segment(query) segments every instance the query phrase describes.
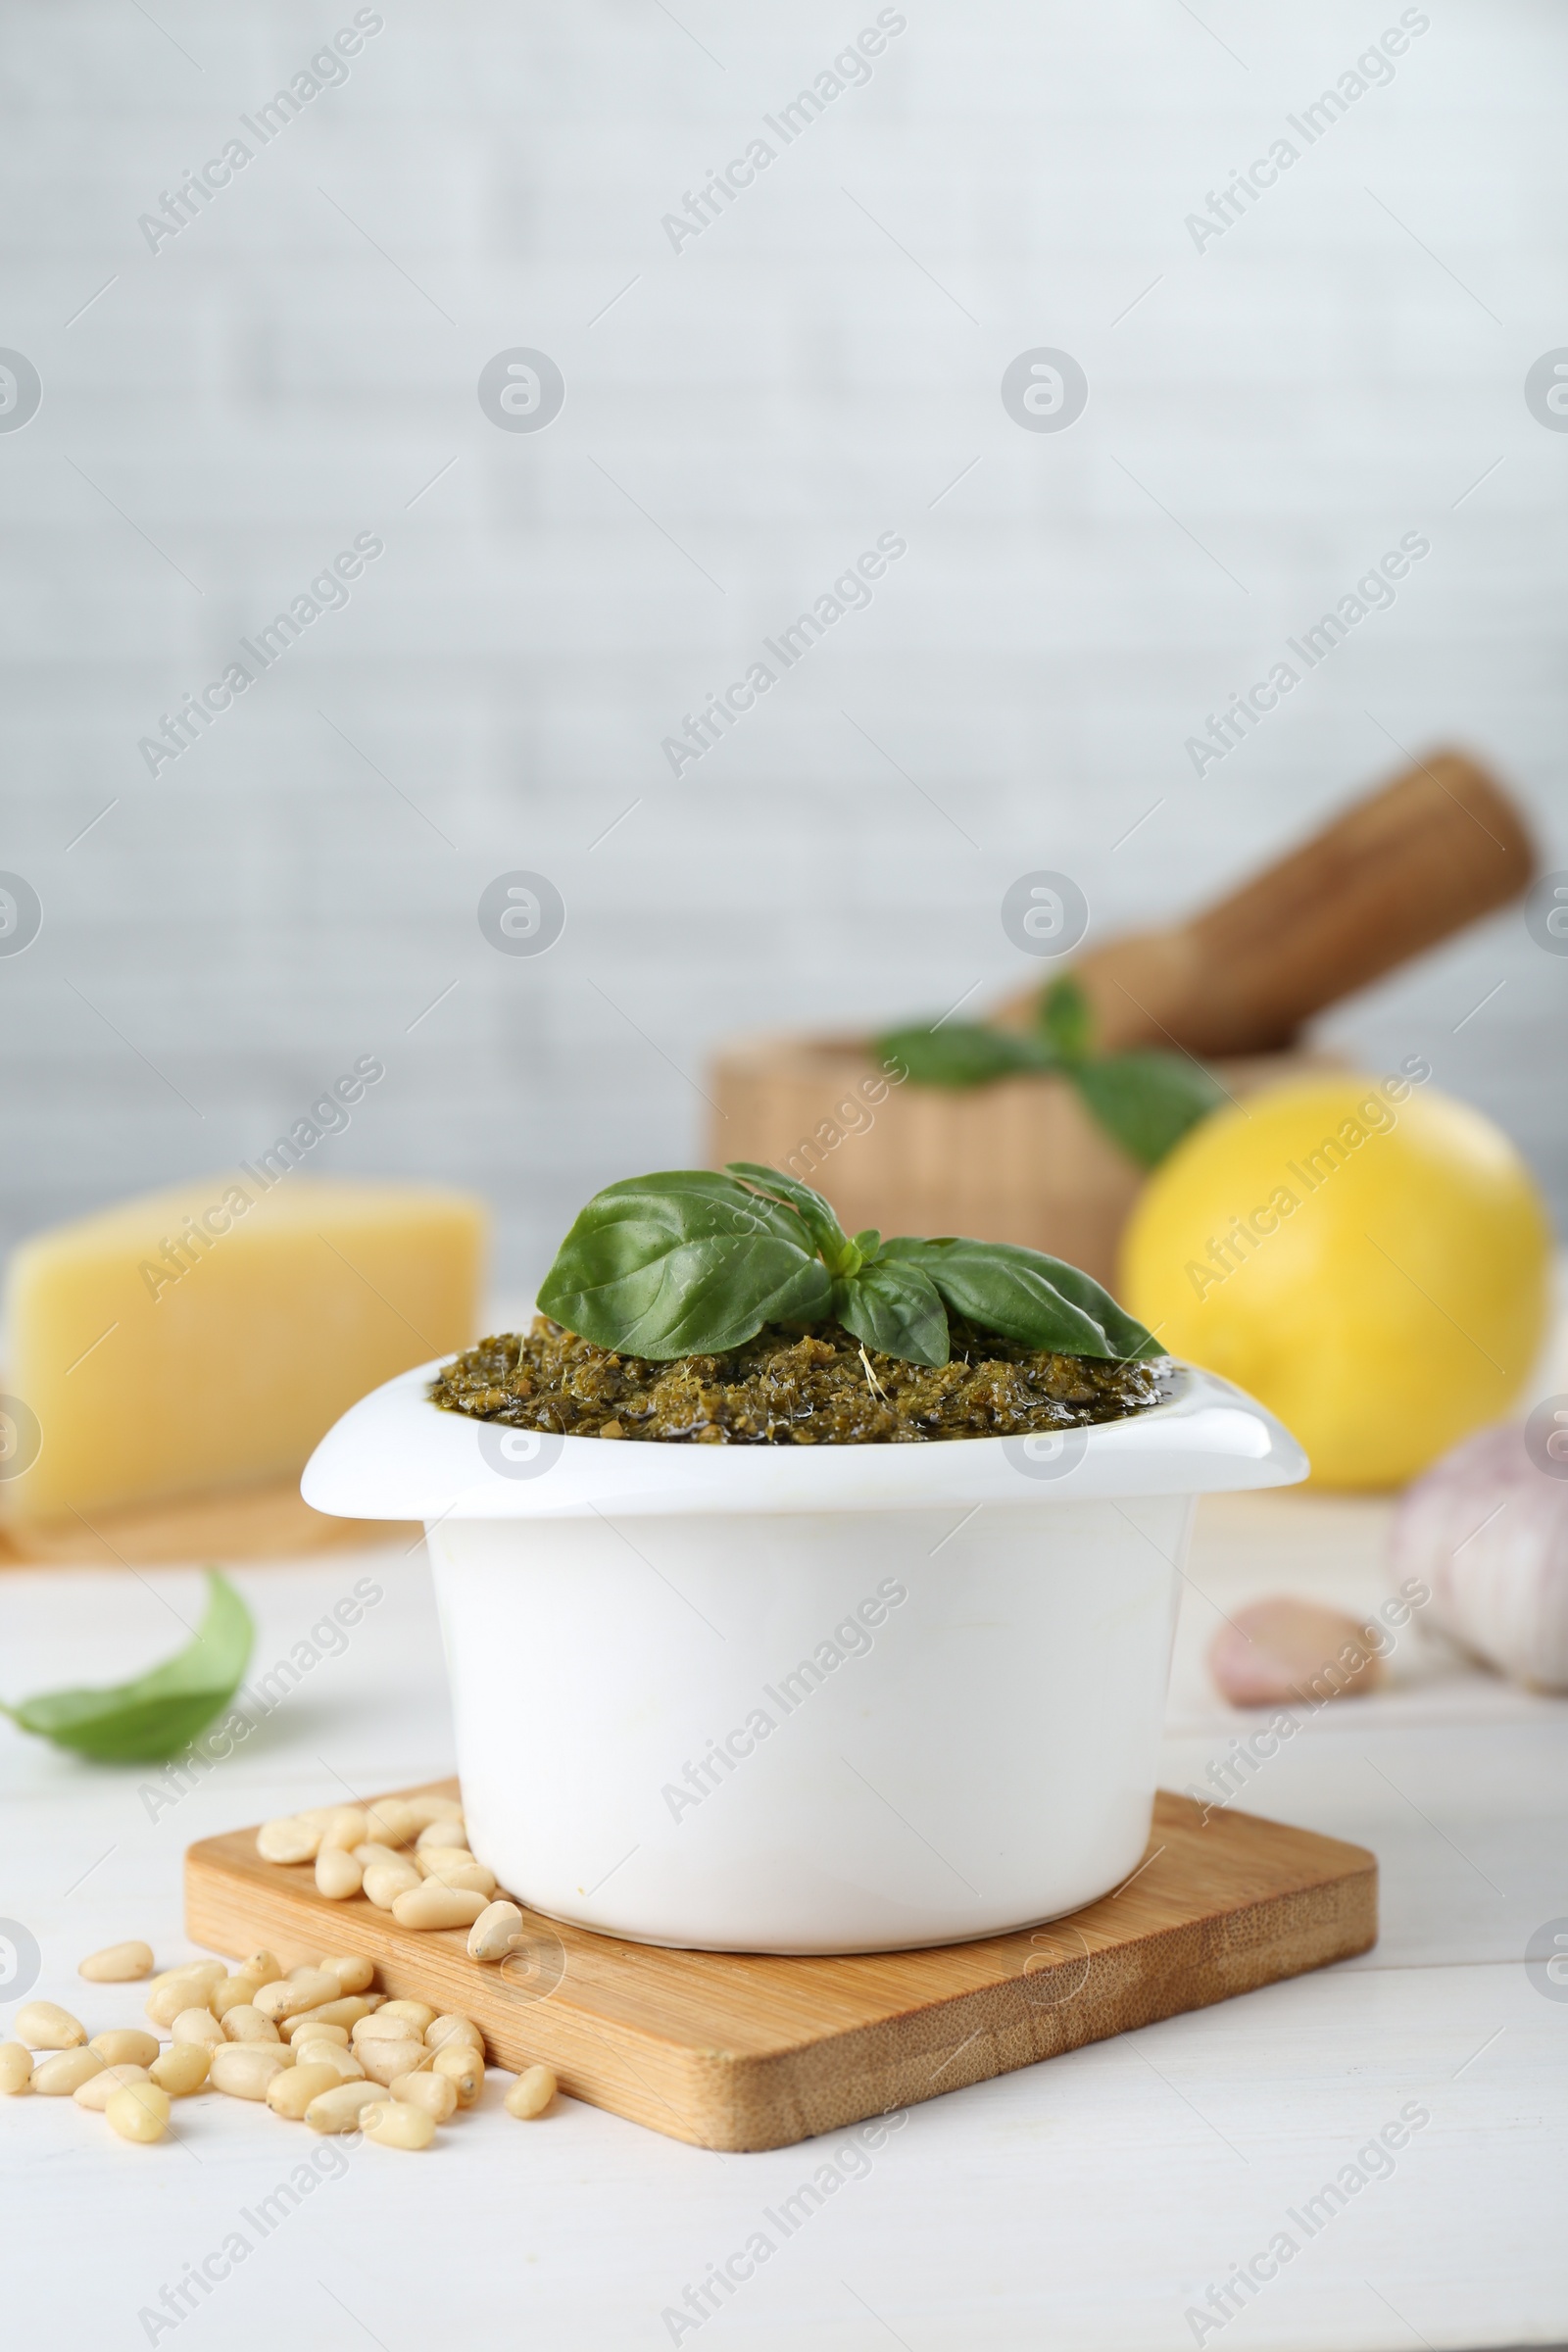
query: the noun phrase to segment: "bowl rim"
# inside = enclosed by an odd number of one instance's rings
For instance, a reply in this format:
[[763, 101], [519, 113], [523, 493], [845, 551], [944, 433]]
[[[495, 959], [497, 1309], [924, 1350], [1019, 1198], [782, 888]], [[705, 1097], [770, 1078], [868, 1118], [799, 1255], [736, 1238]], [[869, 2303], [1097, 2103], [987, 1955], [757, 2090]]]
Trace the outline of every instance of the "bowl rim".
[[1175, 1362], [1172, 1396], [1143, 1412], [1053, 1437], [980, 1438], [917, 1445], [738, 1446], [546, 1436], [438, 1407], [424, 1393], [450, 1352], [385, 1382], [350, 1407], [316, 1447], [300, 1482], [304, 1501], [324, 1514], [370, 1520], [517, 1520], [618, 1515], [795, 1513], [994, 1505], [1058, 1506], [1125, 1497], [1256, 1490], [1299, 1483], [1310, 1467], [1298, 1443], [1268, 1410], [1219, 1375]]

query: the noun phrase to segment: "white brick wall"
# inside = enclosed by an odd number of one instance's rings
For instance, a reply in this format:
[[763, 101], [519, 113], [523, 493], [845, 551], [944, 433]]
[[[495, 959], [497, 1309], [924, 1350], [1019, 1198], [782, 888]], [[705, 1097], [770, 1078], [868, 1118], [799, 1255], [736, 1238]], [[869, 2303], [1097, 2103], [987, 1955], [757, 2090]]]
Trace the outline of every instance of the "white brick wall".
[[[1568, 863], [1562, 774], [1565, 439], [1526, 413], [1525, 368], [1568, 334], [1561, 106], [1568, 25], [1547, 0], [1432, 1], [1430, 28], [1247, 217], [1199, 255], [1183, 220], [1401, 14], [1395, 4], [1288, 11], [1154, 0], [921, 5], [874, 67], [677, 257], [660, 220], [844, 47], [876, 8], [595, 0], [563, 11], [389, 5], [343, 86], [324, 92], [155, 258], [136, 220], [355, 14], [349, 3], [247, 7], [32, 2], [12, 11], [0, 217], [9, 245], [1, 339], [39, 368], [45, 404], [24, 431], [0, 435], [0, 590], [6, 613], [0, 858], [41, 893], [46, 927], [24, 956], [0, 958], [5, 1096], [2, 1234], [256, 1150], [357, 1053], [389, 1065], [329, 1164], [476, 1181], [502, 1212], [505, 1280], [526, 1281], [594, 1184], [696, 1150], [704, 1052], [730, 1028], [900, 1014], [1021, 977], [996, 914], [1006, 882], [1042, 863], [1075, 873], [1103, 931], [1177, 911], [1238, 875], [1412, 747], [1456, 737], [1492, 755], [1536, 808], [1551, 864]], [[1568, 972], [1508, 917], [1342, 1013], [1334, 1028], [1374, 1057], [1416, 1046], [1518, 1134], [1560, 1200], [1568, 1188], [1560, 1022]], [[1432, 558], [1247, 745], [1198, 782], [1183, 739], [1406, 529], [1429, 532]], [[907, 536], [907, 558], [723, 743], [674, 780], [660, 739], [884, 530]], [[364, 530], [387, 552], [202, 742], [151, 779], [136, 740]], [[569, 906], [565, 936], [537, 961], [496, 955], [474, 920], [484, 883], [513, 866], [551, 874]], [[1003, 367], [1036, 344], [1063, 345], [1089, 372], [1089, 411], [1063, 435], [1024, 433], [1000, 405]], [[514, 344], [545, 349], [566, 375], [566, 409], [541, 435], [496, 430], [474, 393], [484, 361]]]

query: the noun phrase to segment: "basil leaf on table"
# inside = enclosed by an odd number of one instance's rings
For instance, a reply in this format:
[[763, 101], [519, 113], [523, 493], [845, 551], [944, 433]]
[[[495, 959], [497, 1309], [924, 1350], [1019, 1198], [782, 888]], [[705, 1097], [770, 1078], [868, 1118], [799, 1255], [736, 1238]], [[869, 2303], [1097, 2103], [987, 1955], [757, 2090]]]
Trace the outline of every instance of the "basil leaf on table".
[[942, 1298], [926, 1271], [914, 1263], [884, 1259], [867, 1264], [856, 1277], [834, 1283], [833, 1311], [844, 1326], [868, 1348], [926, 1366], [942, 1366], [950, 1360], [949, 1329]]
[[251, 1616], [238, 1592], [221, 1575], [209, 1570], [206, 1610], [194, 1640], [164, 1664], [131, 1681], [115, 1687], [67, 1689], [39, 1695], [0, 1709], [23, 1729], [101, 1762], [158, 1761], [182, 1750], [234, 1696], [250, 1655], [254, 1634]]
[[1022, 1246], [951, 1238], [925, 1241], [903, 1237], [883, 1244], [883, 1262], [912, 1262], [928, 1275], [948, 1307], [980, 1327], [1034, 1348], [1118, 1360], [1162, 1352], [1147, 1329], [1118, 1306], [1107, 1292], [1080, 1269]]
[[1056, 1056], [1038, 1036], [956, 1023], [939, 1028], [913, 1027], [892, 1032], [877, 1041], [874, 1051], [883, 1063], [901, 1062], [912, 1083], [958, 1090], [1024, 1073], [1039, 1074], [1058, 1067]]
[[1155, 1167], [1191, 1128], [1227, 1099], [1222, 1088], [1201, 1065], [1178, 1054], [1153, 1048], [1101, 1056], [1073, 1069], [1073, 1080], [1098, 1123], [1141, 1167]]
[[831, 1308], [831, 1278], [797, 1212], [750, 1190], [731, 1176], [702, 1171], [666, 1171], [614, 1184], [594, 1197], [575, 1219], [537, 1297], [540, 1309], [567, 1328], [609, 1349], [653, 1360], [722, 1351], [743, 1345], [767, 1322], [821, 1321]]

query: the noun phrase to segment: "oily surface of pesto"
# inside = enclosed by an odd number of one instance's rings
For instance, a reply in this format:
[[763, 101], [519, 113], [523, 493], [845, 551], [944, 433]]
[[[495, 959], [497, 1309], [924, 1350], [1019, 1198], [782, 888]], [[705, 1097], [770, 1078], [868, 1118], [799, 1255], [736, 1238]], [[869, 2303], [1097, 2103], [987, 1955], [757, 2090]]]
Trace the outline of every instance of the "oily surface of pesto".
[[830, 1444], [915, 1443], [1046, 1432], [1122, 1418], [1160, 1402], [1170, 1388], [1158, 1364], [1036, 1351], [953, 1319], [951, 1361], [934, 1369], [866, 1349], [836, 1323], [801, 1329], [771, 1326], [730, 1352], [649, 1361], [609, 1351], [540, 1315], [527, 1333], [490, 1336], [444, 1367], [428, 1392], [443, 1408], [523, 1428], [609, 1439], [706, 1444]]

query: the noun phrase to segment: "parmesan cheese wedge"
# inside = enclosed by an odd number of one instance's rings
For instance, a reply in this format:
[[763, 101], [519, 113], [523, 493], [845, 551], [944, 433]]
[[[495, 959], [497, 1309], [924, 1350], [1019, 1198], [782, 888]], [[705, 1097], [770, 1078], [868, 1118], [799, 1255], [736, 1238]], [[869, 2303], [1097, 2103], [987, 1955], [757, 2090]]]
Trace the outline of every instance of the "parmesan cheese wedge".
[[318, 1441], [354, 1400], [403, 1370], [469, 1344], [475, 1333], [487, 1218], [479, 1201], [460, 1194], [405, 1185], [313, 1178], [262, 1162], [132, 1201], [41, 1233], [18, 1248], [8, 1269], [9, 1362], [2, 1382], [12, 1443], [0, 1469], [0, 1517], [30, 1520], [298, 1475]]

